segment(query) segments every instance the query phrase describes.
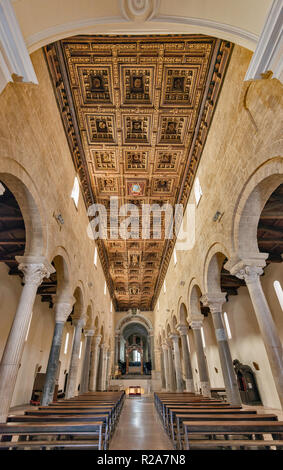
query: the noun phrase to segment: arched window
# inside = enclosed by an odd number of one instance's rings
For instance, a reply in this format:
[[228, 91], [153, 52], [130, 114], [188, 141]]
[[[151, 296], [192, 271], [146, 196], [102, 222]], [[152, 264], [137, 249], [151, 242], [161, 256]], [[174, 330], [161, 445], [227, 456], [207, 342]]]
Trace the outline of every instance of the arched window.
[[75, 177], [73, 187], [71, 195], [71, 199], [72, 198], [74, 202], [76, 207], [78, 207], [79, 196], [80, 190], [78, 177], [76, 175]]
[[105, 280], [104, 287], [104, 295], [106, 295], [107, 289], [107, 285]]
[[97, 247], [95, 247], [94, 256], [94, 265], [97, 266]]
[[177, 263], [177, 254], [176, 249], [175, 247], [173, 252], [174, 260], [174, 265], [178, 264]]
[[164, 279], [163, 290], [164, 288], [164, 293], [166, 293], [166, 282]]
[[273, 283], [275, 291], [279, 302], [282, 310], [283, 310], [283, 291], [280, 282], [277, 280]]
[[197, 207], [199, 203], [203, 193], [202, 192], [201, 186], [200, 183], [198, 176], [195, 180], [194, 188], [194, 192], [195, 196], [196, 205]]

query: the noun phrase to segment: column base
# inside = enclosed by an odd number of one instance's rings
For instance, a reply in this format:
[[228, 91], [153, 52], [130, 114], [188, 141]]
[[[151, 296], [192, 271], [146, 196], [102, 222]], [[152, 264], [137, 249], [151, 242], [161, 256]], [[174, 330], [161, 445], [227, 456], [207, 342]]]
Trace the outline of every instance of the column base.
[[185, 379], [186, 387], [186, 391], [188, 392], [195, 393], [195, 390], [194, 383], [193, 379]]
[[209, 382], [201, 382], [200, 384], [202, 393], [201, 394], [206, 397], [211, 397], [211, 393], [210, 386]]

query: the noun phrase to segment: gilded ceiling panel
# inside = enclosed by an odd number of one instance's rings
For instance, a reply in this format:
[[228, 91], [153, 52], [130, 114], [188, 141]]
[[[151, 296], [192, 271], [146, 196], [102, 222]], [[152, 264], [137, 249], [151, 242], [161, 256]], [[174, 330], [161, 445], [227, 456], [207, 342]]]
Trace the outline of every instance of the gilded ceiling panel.
[[[46, 57], [74, 163], [80, 176], [87, 208], [93, 202], [103, 203], [109, 215], [111, 195], [118, 197], [118, 207], [126, 203], [132, 203], [140, 212], [143, 204], [181, 204], [186, 205], [222, 84], [232, 48], [230, 43], [201, 35], [182, 36], [110, 37], [80, 36], [69, 38], [45, 47]], [[98, 241], [98, 249], [110, 291], [117, 311], [135, 307], [145, 310], [152, 309], [160, 291], [176, 239], [165, 239], [163, 229], [160, 237], [151, 224], [157, 218], [151, 215], [147, 224], [151, 238], [142, 238], [142, 220], [135, 220], [136, 224], [130, 239], [110, 238]], [[110, 236], [110, 218], [107, 225]], [[162, 215], [162, 229], [165, 219]]]

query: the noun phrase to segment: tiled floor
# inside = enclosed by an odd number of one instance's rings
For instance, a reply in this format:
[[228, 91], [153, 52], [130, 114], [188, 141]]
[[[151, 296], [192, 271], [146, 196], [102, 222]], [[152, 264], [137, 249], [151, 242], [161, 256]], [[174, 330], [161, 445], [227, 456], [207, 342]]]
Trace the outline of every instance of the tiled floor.
[[173, 449], [170, 439], [167, 436], [160, 421], [154, 406], [153, 397], [133, 398], [126, 398], [121, 414], [118, 425], [116, 429], [110, 445], [110, 450], [129, 450], [133, 449], [138, 450], [169, 450]]

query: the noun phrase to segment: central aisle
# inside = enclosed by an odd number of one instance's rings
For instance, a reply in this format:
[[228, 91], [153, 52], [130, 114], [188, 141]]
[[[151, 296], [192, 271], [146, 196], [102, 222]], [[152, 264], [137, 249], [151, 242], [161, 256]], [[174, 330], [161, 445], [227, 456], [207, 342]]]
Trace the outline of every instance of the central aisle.
[[173, 447], [170, 440], [166, 434], [162, 426], [154, 406], [153, 397], [137, 398], [132, 397], [126, 399], [122, 410], [118, 425], [116, 429], [110, 445], [110, 450], [171, 450]]

